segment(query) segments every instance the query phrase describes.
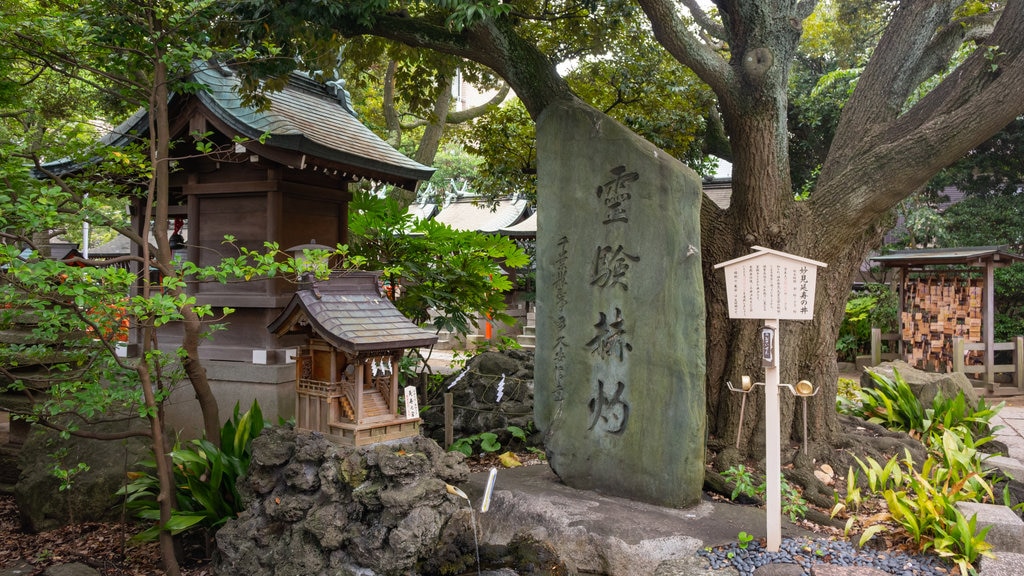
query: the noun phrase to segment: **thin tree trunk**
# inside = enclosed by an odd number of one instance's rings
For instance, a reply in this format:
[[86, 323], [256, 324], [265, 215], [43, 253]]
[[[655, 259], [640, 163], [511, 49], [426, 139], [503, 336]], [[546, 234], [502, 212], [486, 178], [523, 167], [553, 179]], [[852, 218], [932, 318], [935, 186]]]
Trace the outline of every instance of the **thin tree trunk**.
[[386, 69], [383, 88], [383, 110], [388, 137], [387, 142], [396, 148], [400, 146], [402, 137], [402, 128], [398, 114], [395, 105], [395, 88], [397, 65], [396, 60], [390, 60]]
[[[152, 101], [154, 136], [151, 140], [153, 147], [155, 196], [154, 211], [154, 233], [157, 249], [155, 260], [158, 268], [164, 275], [174, 275], [176, 271], [171, 261], [172, 255], [168, 238], [168, 207], [170, 199], [168, 158], [170, 153], [170, 135], [166, 65], [160, 63], [155, 67], [154, 84], [154, 97]], [[203, 327], [201, 320], [189, 304], [182, 309], [184, 331], [182, 347], [185, 353], [182, 363], [200, 406], [206, 439], [218, 446], [220, 442], [220, 424], [219, 409], [200, 359], [198, 348]], [[176, 288], [169, 291], [176, 296], [184, 294], [185, 288]]]
[[[154, 456], [160, 488], [157, 500], [160, 511], [160, 525], [165, 526], [170, 522], [174, 503], [174, 482], [172, 466], [166, 449], [162, 422], [160, 418], [151, 378], [151, 374], [145, 352], [149, 351], [152, 333], [152, 328], [147, 328], [143, 355], [135, 370], [139, 375], [151, 433]], [[159, 533], [159, 545], [164, 566], [168, 576], [179, 576], [180, 570], [176, 556], [174, 539], [169, 530], [161, 529]]]
[[183, 360], [183, 366], [191, 384], [202, 413], [205, 436], [210, 442], [219, 447], [220, 443], [220, 426], [219, 407], [208, 380], [205, 368], [201, 362], [198, 349], [201, 333], [203, 328], [201, 320], [190, 305], [182, 309], [184, 334], [182, 343], [182, 347], [186, 354]]
[[446, 123], [452, 99], [451, 95], [453, 80], [452, 76], [446, 76], [446, 81], [439, 86], [431, 116], [416, 151], [414, 159], [422, 164], [429, 166], [433, 164]]

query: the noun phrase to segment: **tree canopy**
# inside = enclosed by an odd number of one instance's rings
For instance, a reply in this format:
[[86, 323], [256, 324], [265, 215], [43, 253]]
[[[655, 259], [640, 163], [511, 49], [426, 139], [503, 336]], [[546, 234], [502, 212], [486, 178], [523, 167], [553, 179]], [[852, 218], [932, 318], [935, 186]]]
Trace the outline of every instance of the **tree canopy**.
[[[993, 3], [911, 0], [898, 3], [831, 3], [837, 30], [846, 32], [849, 40], [830, 49], [809, 44], [801, 53], [801, 38], [815, 38], [814, 1], [717, 0], [709, 13], [690, 0], [514, 2], [436, 0], [414, 4], [357, 0], [325, 9], [307, 3], [284, 0], [249, 0], [233, 5], [243, 43], [289, 37], [296, 22], [328, 34], [350, 37], [374, 36], [475, 61], [509, 82], [534, 120], [553, 102], [580, 98], [600, 109], [599, 96], [576, 89], [558, 71], [559, 62], [607, 54], [610, 40], [629, 37], [627, 31], [650, 30], [663, 51], [705, 83], [715, 95], [715, 117], [721, 118], [722, 149], [733, 162], [732, 199], [727, 211], [706, 202], [702, 210], [702, 256], [708, 265], [748, 253], [752, 245], [766, 246], [830, 263], [819, 282], [816, 320], [795, 326], [784, 353], [783, 379], [807, 377], [820, 382], [824, 391], [808, 404], [815, 437], [830, 439], [836, 434], [834, 348], [850, 278], [870, 248], [877, 245], [889, 211], [939, 171], [1000, 130], [1024, 111], [1016, 88], [1024, 78], [1023, 40], [1024, 2], [1017, 0]], [[721, 382], [760, 370], [752, 342], [757, 323], [728, 321], [723, 280], [709, 270], [706, 276], [708, 351], [707, 396], [712, 435], [734, 435], [737, 425], [735, 401], [722, 393]], [[823, 85], [818, 90], [837, 90], [827, 113], [836, 117], [833, 135], [821, 135], [813, 122], [791, 124], [791, 103], [803, 108], [816, 103], [791, 98], [790, 88], [811, 91], [827, 73], [839, 77], [856, 70], [856, 81]], [[807, 148], [790, 149], [795, 132], [819, 138]], [[820, 64], [815, 73], [794, 77], [792, 63]], [[741, 435], [750, 436], [756, 424], [745, 424]], [[804, 118], [825, 116], [814, 112]]]

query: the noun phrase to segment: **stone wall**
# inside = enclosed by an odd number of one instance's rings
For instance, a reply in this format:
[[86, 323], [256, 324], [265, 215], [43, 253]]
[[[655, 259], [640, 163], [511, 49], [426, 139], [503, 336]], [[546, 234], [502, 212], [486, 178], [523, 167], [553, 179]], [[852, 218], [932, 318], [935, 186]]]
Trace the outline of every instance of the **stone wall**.
[[472, 514], [466, 501], [450, 492], [447, 486], [464, 482], [469, 474], [461, 454], [444, 452], [434, 441], [422, 437], [359, 448], [337, 446], [318, 433], [299, 433], [289, 428], [269, 427], [253, 442], [253, 458], [248, 476], [238, 482], [248, 509], [217, 532], [216, 574], [289, 576], [459, 573], [475, 567]]

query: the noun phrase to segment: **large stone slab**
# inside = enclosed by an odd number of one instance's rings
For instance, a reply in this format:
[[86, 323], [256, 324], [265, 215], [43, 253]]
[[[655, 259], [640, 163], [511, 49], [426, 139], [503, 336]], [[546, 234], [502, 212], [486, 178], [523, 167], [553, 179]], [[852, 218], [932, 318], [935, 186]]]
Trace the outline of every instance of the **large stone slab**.
[[1006, 552], [1017, 553], [1024, 553], [1024, 522], [1011, 508], [1001, 505], [971, 502], [959, 502], [955, 505], [969, 520], [972, 516], [977, 515], [977, 529], [979, 530], [990, 527], [984, 541], [992, 545], [994, 553]]
[[[965, 400], [972, 406], [978, 406], [978, 396], [971, 383], [964, 373], [956, 372], [944, 373], [926, 372], [918, 369], [901, 360], [890, 361], [867, 369], [885, 376], [890, 379], [894, 379], [894, 373], [898, 371], [918, 399], [926, 408], [930, 408], [936, 395], [941, 393], [945, 398], [954, 398], [958, 392], [964, 392]], [[861, 385], [865, 387], [874, 387], [874, 382], [866, 370], [861, 377]]]
[[538, 119], [538, 305], [534, 411], [539, 428], [545, 431], [550, 466], [567, 485], [667, 506], [697, 505], [701, 495], [706, 437], [704, 381], [704, 303], [700, 249], [699, 207], [702, 195], [699, 177], [691, 170], [603, 114], [576, 102], [550, 106]]

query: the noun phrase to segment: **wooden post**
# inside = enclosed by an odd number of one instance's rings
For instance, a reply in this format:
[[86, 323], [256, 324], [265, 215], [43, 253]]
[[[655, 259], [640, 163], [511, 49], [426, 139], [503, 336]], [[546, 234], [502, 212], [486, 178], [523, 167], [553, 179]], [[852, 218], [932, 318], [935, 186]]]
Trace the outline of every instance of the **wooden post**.
[[765, 327], [774, 330], [772, 359], [774, 359], [773, 365], [765, 368], [765, 385], [766, 461], [765, 469], [766, 483], [767, 551], [772, 552], [779, 552], [781, 543], [781, 432], [779, 387], [780, 381], [779, 362], [779, 320], [765, 320]]
[[399, 364], [396, 356], [388, 356], [391, 370], [390, 387], [390, 407], [390, 415], [393, 416], [398, 413], [398, 395], [399, 385], [398, 381], [399, 375]]
[[357, 424], [362, 423], [363, 415], [363, 389], [369, 378], [369, 367], [364, 358], [358, 357], [357, 363], [355, 371], [357, 376], [354, 402], [355, 420]]
[[880, 328], [871, 328], [871, 344], [870, 353], [872, 366], [879, 366], [881, 363], [881, 352], [882, 336]]
[[449, 392], [444, 394], [444, 432], [445, 448], [447, 449], [454, 443], [453, 432], [453, 394]]
[[1015, 383], [1019, 391], [1024, 391], [1024, 336], [1016, 336], [1014, 339], [1014, 356], [1015, 378]]
[[957, 336], [952, 337], [952, 371], [961, 373], [964, 372], [964, 364], [965, 354], [964, 345], [965, 341], [963, 337]]
[[985, 269], [984, 304], [984, 316], [983, 320], [985, 351], [985, 373], [987, 386], [995, 391], [994, 365], [994, 261], [990, 258], [986, 260]]

